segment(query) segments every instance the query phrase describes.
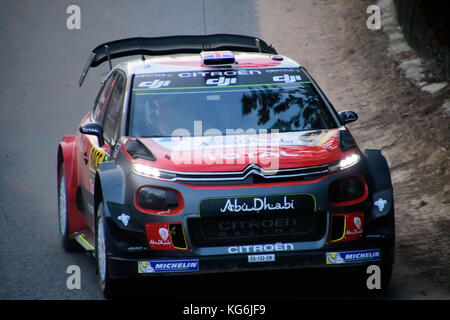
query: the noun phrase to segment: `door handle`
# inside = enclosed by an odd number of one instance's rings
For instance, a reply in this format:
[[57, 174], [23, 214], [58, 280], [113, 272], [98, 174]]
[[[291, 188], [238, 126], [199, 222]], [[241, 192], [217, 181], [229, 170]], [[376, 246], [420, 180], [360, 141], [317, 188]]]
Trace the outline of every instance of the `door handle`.
[[84, 152], [83, 157], [84, 162], [87, 166], [88, 162], [88, 158], [86, 153], [85, 154]]

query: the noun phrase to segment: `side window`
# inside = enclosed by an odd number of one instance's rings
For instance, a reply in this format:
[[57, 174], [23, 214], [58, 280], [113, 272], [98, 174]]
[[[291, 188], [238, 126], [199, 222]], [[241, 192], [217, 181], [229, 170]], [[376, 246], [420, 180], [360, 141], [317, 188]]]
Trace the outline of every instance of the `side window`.
[[100, 123], [102, 122], [103, 115], [111, 93], [113, 85], [114, 85], [114, 79], [116, 78], [116, 74], [113, 74], [109, 76], [109, 77], [104, 83], [101, 88], [97, 97], [93, 113], [93, 118], [95, 122]]
[[125, 78], [122, 74], [118, 74], [114, 82], [114, 87], [107, 104], [106, 110], [104, 114], [102, 126], [103, 126], [105, 140], [111, 144], [115, 144], [115, 139], [117, 139], [118, 130], [120, 125], [121, 114], [125, 89]]

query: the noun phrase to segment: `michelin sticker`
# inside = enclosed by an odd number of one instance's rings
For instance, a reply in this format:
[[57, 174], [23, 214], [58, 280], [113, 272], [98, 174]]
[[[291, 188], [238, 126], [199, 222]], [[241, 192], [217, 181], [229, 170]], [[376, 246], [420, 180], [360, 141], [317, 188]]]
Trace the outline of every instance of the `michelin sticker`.
[[193, 259], [191, 260], [172, 260], [150, 261], [138, 261], [138, 273], [141, 274], [147, 273], [170, 272], [188, 272], [199, 271], [199, 259]]
[[339, 264], [358, 263], [372, 261], [377, 261], [381, 260], [381, 254], [379, 249], [373, 249], [369, 250], [356, 251], [336, 252], [326, 252], [326, 264]]

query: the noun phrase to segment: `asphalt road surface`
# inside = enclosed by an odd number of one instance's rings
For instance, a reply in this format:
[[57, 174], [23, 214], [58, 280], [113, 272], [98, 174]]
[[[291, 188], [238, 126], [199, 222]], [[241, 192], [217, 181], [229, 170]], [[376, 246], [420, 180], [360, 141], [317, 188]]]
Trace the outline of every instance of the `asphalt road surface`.
[[[94, 259], [82, 253], [76, 254], [64, 253], [59, 240], [56, 188], [56, 153], [58, 143], [64, 135], [73, 135], [79, 122], [92, 106], [103, 73], [107, 72], [107, 64], [90, 71], [82, 88], [78, 88], [78, 80], [90, 51], [100, 43], [125, 37], [188, 34], [221, 33], [238, 33], [263, 37], [254, 1], [202, 1], [198, 0], [130, 1], [113, 0], [109, 1], [21, 1], [3, 0], [0, 14], [0, 183], [0, 299], [103, 299], [96, 280]], [[186, 293], [176, 287], [189, 288], [189, 298], [217, 299], [230, 298], [272, 298], [276, 299], [315, 298], [409, 298], [409, 293], [394, 282], [388, 292], [378, 293], [364, 291], [342, 290], [346, 285], [332, 275], [319, 271], [260, 273], [175, 279], [171, 278], [134, 283], [137, 287], [135, 297], [175, 295], [182, 299]], [[81, 30], [70, 30], [66, 27], [67, 7], [75, 3], [81, 8]], [[71, 265], [78, 265], [81, 269], [81, 290], [69, 290], [66, 285], [68, 275], [65, 270]]]

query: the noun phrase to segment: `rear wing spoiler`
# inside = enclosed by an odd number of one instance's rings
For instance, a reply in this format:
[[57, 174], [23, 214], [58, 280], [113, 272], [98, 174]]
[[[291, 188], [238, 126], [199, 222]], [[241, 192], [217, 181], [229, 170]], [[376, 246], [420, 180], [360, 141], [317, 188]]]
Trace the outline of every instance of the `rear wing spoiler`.
[[254, 37], [230, 34], [213, 34], [211, 35], [189, 35], [158, 37], [142, 37], [128, 38], [109, 42], [99, 45], [92, 51], [80, 77], [79, 86], [81, 86], [88, 72], [91, 67], [96, 67], [106, 61], [109, 61], [111, 68], [111, 59], [135, 55], [165, 55], [181, 53], [199, 53], [203, 51], [216, 51], [221, 50], [251, 52], [257, 52], [273, 54], [277, 54], [276, 50], [261, 39]]

